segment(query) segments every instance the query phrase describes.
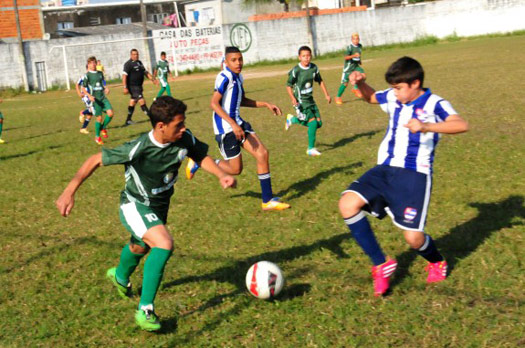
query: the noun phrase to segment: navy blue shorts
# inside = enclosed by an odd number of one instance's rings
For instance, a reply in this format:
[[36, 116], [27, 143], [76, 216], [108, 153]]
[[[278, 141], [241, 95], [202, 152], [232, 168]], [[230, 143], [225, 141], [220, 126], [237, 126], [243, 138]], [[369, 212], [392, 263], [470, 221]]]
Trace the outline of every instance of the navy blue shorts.
[[391, 217], [395, 225], [405, 230], [423, 231], [425, 224], [431, 194], [432, 180], [431, 176], [408, 169], [383, 165], [378, 165], [368, 171], [357, 180], [352, 183], [343, 193], [349, 192], [353, 192], [360, 196], [367, 204], [363, 209], [379, 219], [384, 218], [387, 214]]
[[[220, 152], [224, 159], [228, 160], [239, 156], [241, 152], [241, 147], [244, 142], [246, 138], [242, 140], [237, 140], [233, 131], [225, 134], [219, 134], [215, 136], [217, 142], [219, 147]], [[248, 122], [244, 121], [240, 126], [244, 131], [246, 136], [251, 133], [255, 133], [251, 126]]]

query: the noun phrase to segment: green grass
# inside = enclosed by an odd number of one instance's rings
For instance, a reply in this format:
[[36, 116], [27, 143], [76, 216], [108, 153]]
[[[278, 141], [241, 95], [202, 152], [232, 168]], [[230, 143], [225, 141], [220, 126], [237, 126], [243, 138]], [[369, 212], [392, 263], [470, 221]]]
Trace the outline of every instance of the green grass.
[[[283, 120], [262, 109], [242, 109], [242, 116], [250, 122], [270, 151], [274, 191], [294, 206], [288, 212], [264, 213], [260, 210], [259, 187], [253, 159], [245, 155], [245, 170], [238, 178], [238, 189], [223, 191], [215, 178], [201, 171], [191, 183], [180, 175], [167, 224], [175, 240], [175, 251], [169, 263], [155, 304], [166, 328], [161, 334], [146, 334], [135, 327], [133, 317], [137, 296], [132, 303], [121, 300], [104, 277], [106, 270], [115, 265], [128, 235], [118, 220], [118, 197], [123, 185], [123, 169], [117, 166], [99, 169], [77, 192], [75, 209], [68, 219], [60, 217], [53, 203], [84, 160], [99, 149], [91, 136], [79, 135], [77, 115], [82, 105], [73, 90], [5, 98], [0, 107], [5, 117], [3, 138], [9, 142], [0, 147], [0, 238], [0, 347], [243, 347], [515, 347], [524, 345], [524, 209], [525, 103], [522, 92], [525, 73], [525, 36], [508, 36], [372, 51], [364, 55], [369, 84], [379, 89], [387, 87], [382, 77], [388, 65], [403, 54], [417, 58], [426, 69], [425, 83], [437, 94], [447, 98], [472, 127], [468, 134], [444, 136], [437, 150], [433, 192], [427, 228], [453, 268], [448, 281], [432, 286], [425, 285], [424, 261], [409, 250], [400, 233], [388, 220], [370, 220], [385, 251], [399, 261], [391, 296], [380, 299], [373, 298], [368, 259], [351, 238], [337, 211], [338, 194], [375, 163], [377, 148], [383, 136], [387, 119], [378, 106], [367, 105], [346, 92], [344, 106], [327, 105], [318, 87], [315, 92], [324, 123], [318, 136], [321, 158], [306, 158], [306, 128], [294, 126], [285, 134]], [[209, 103], [214, 77], [203, 77], [172, 83], [172, 91], [188, 104], [187, 125], [201, 139], [210, 144], [210, 155], [219, 157], [212, 133]], [[253, 262], [264, 259], [279, 263], [288, 280], [281, 296], [273, 302], [258, 301], [244, 290], [244, 274]], [[111, 148], [150, 129], [145, 117], [136, 110], [134, 127], [122, 128], [129, 98], [121, 94], [121, 87], [113, 87], [109, 97], [116, 112], [107, 146]], [[286, 76], [245, 79], [247, 96], [280, 104], [286, 114], [292, 111], [285, 89]], [[339, 85], [341, 57], [316, 61], [333, 97]], [[292, 64], [247, 69], [244, 73], [288, 70]], [[148, 83], [144, 94], [150, 102], [156, 93], [156, 88]], [[132, 278], [135, 288], [140, 287], [141, 269]]]

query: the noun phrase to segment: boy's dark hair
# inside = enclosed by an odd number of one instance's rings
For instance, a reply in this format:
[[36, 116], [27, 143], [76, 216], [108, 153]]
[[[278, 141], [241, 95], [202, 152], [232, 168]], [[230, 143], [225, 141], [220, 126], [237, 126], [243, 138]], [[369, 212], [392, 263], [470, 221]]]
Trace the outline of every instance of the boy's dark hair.
[[298, 51], [298, 55], [302, 54], [301, 53], [301, 51], [307, 51], [311, 53], [312, 53], [311, 48], [305, 45], [303, 46], [301, 46]]
[[410, 57], [404, 56], [396, 61], [390, 66], [385, 74], [386, 81], [390, 84], [406, 83], [410, 84], [416, 80], [420, 80], [420, 87], [423, 88], [424, 76], [424, 72], [423, 68], [420, 63], [416, 60]]
[[238, 47], [232, 46], [227, 46], [225, 49], [225, 56], [230, 53], [241, 53], [241, 52]]
[[137, 52], [138, 54], [138, 50], [134, 48], [133, 47], [130, 51], [130, 55], [132, 52]]
[[166, 52], [162, 51], [160, 54], [162, 57], [163, 55], [166, 56]]
[[95, 61], [96, 63], [97, 60], [95, 56], [90, 56], [87, 60], [87, 64], [88, 64], [93, 61]]
[[184, 115], [187, 107], [182, 101], [174, 98], [170, 96], [163, 96], [158, 98], [154, 101], [150, 107], [149, 112], [149, 116], [153, 129], [158, 122], [162, 122], [165, 124], [169, 123], [174, 119], [176, 115]]

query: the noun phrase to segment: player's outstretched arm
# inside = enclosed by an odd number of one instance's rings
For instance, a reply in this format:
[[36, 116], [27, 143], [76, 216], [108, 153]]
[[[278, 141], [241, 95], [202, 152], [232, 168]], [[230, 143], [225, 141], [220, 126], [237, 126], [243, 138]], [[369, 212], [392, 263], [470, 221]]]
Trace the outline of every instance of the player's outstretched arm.
[[206, 156], [199, 164], [204, 170], [214, 175], [219, 179], [220, 183], [223, 188], [236, 188], [236, 179], [223, 171], [215, 162], [210, 156]]
[[366, 74], [362, 73], [358, 71], [353, 71], [349, 76], [349, 83], [352, 85], [357, 85], [359, 89], [363, 96], [363, 99], [369, 103], [375, 104], [379, 103], [378, 102], [375, 95], [375, 90], [365, 82], [366, 80]]
[[287, 92], [292, 102], [292, 104], [294, 107], [298, 104], [297, 100], [294, 95], [292, 87], [288, 86], [286, 86]]
[[413, 133], [421, 132], [422, 133], [430, 132], [448, 134], [456, 134], [460, 133], [467, 132], [469, 128], [468, 122], [460, 117], [459, 115], [451, 115], [446, 118], [445, 122], [433, 123], [423, 123], [417, 119], [413, 118], [404, 126], [408, 128], [412, 134]]
[[152, 74], [147, 71], [145, 73], [148, 79], [149, 79], [156, 85], [158, 85], [159, 82], [158, 81]]
[[320, 86], [325, 96], [325, 98], [328, 102], [330, 105], [331, 101], [331, 98], [327, 90], [326, 85], [323, 80], [322, 82], [321, 80], [320, 85]]
[[271, 110], [274, 115], [276, 115], [281, 116], [282, 114], [281, 110], [278, 106], [262, 101], [258, 101], [247, 98], [246, 98], [244, 94], [241, 102], [241, 106], [248, 107], [258, 108], [262, 107], [266, 107]]
[[102, 165], [102, 153], [98, 153], [88, 158], [80, 168], [73, 178], [69, 183], [63, 192], [60, 196], [55, 203], [59, 211], [62, 216], [67, 217], [70, 213], [74, 206], [74, 196], [77, 190], [81, 185], [96, 169]]

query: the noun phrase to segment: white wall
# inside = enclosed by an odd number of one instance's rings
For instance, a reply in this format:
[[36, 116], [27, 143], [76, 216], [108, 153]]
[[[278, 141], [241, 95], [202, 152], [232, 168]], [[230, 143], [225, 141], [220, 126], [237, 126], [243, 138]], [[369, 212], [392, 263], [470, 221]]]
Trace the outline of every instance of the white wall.
[[[312, 27], [316, 48], [320, 54], [340, 50], [350, 43], [350, 35], [354, 32], [359, 32], [364, 46], [371, 46], [412, 41], [420, 37], [432, 35], [442, 38], [455, 33], [460, 36], [468, 36], [520, 30], [525, 29], [525, 0], [444, 0], [400, 7], [380, 8], [359, 12], [350, 12], [312, 17]], [[285, 19], [277, 21], [266, 21], [243, 23], [250, 29], [253, 41], [248, 51], [244, 53], [246, 62], [255, 62], [261, 60], [274, 60], [296, 56], [296, 49], [303, 44], [309, 44], [306, 32], [306, 19], [302, 17]], [[227, 25], [224, 29], [224, 40], [230, 45], [230, 31], [234, 25]]]
[[[349, 44], [351, 34], [356, 31], [360, 33], [363, 45], [369, 46], [411, 41], [423, 36], [432, 35], [442, 38], [455, 33], [461, 36], [479, 35], [520, 30], [525, 30], [525, 0], [444, 0], [402, 7], [396, 7], [357, 12], [350, 12], [312, 17], [312, 26], [317, 49], [320, 54], [340, 50]], [[139, 34], [125, 34], [101, 36], [89, 36], [57, 40], [24, 42], [30, 86], [36, 86], [35, 61], [45, 61], [48, 71], [48, 84], [64, 84], [64, 66], [61, 50], [49, 51], [55, 45], [124, 39], [135, 39], [131, 41], [68, 48], [68, 67], [71, 80], [75, 80], [84, 72], [87, 56], [94, 55], [101, 59], [106, 68], [106, 75], [108, 79], [120, 77], [122, 66], [129, 56], [129, 49], [136, 48], [143, 54], [144, 46]], [[249, 22], [244, 23], [250, 30], [252, 41], [248, 50], [243, 54], [247, 63], [263, 60], [273, 60], [295, 57], [299, 46], [309, 44], [306, 32], [306, 19], [302, 17], [271, 21]], [[0, 44], [0, 56], [3, 60], [0, 66], [0, 87], [17, 87], [22, 85], [17, 46], [16, 44]], [[223, 25], [223, 36], [225, 45], [230, 45], [230, 32], [235, 24]], [[160, 52], [154, 52], [151, 45], [151, 54], [156, 58]], [[141, 54], [141, 60], [146, 64], [148, 58]], [[232, 11], [224, 4], [223, 11]]]

